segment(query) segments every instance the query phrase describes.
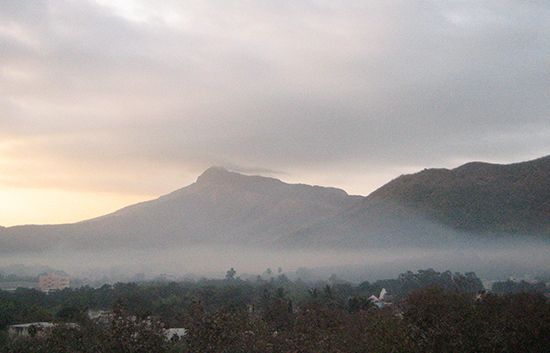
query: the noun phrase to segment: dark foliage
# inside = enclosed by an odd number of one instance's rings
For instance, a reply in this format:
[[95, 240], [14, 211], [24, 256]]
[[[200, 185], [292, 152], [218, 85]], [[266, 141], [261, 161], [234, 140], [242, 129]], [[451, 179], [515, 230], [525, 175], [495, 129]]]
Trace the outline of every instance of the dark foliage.
[[[4, 331], [0, 331], [0, 353], [25, 353], [160, 352], [243, 353], [294, 352], [299, 353], [420, 352], [550, 352], [550, 304], [543, 294], [529, 293], [500, 295], [477, 292], [481, 285], [474, 274], [454, 274], [427, 270], [416, 273], [407, 272], [392, 280], [354, 285], [333, 279], [331, 283], [309, 285], [280, 276], [269, 280], [243, 281], [233, 274], [224, 280], [205, 280], [196, 282], [155, 284], [118, 284], [94, 289], [86, 287], [43, 295], [34, 291], [20, 290], [15, 293], [0, 292], [0, 316], [4, 326], [20, 320], [37, 321], [45, 315], [61, 324], [28, 337], [8, 337]], [[372, 292], [377, 292], [382, 285], [395, 291], [393, 304], [380, 309], [367, 299]], [[186, 327], [187, 333], [184, 337], [168, 339], [165, 334], [166, 327]], [[109, 315], [100, 319], [90, 319], [84, 314], [88, 308], [109, 309]], [[77, 326], [61, 322], [78, 322]]]
[[509, 280], [502, 282], [497, 282], [493, 283], [491, 290], [495, 293], [500, 294], [523, 293], [545, 293], [548, 289], [544, 282], [534, 282], [532, 283], [521, 280], [520, 282]]

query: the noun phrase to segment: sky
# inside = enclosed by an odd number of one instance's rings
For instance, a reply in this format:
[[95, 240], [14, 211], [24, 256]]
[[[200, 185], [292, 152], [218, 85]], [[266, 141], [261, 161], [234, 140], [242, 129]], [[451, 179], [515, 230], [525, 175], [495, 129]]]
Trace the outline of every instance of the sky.
[[550, 154], [550, 1], [462, 1], [244, 0], [137, 1], [0, 0], [0, 225], [71, 222], [105, 214], [132, 203], [156, 197], [192, 183], [203, 170], [214, 165], [250, 174], [270, 175], [286, 181], [340, 187], [353, 194], [365, 195], [393, 178], [429, 167], [455, 167], [472, 159], [507, 164]]

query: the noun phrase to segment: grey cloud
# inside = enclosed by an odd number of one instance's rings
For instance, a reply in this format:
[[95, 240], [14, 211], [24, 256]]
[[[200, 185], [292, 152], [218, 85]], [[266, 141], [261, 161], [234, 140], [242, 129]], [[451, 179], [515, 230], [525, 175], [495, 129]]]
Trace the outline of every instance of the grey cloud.
[[194, 173], [210, 165], [228, 164], [293, 173], [311, 170], [329, 172], [342, 168], [352, 173], [391, 171], [417, 166], [452, 166], [455, 161], [471, 159], [509, 161], [540, 156], [550, 150], [550, 132], [547, 125], [550, 108], [550, 7], [546, 2], [488, 1], [439, 2], [383, 1], [210, 1], [140, 2], [150, 12], [180, 15], [181, 21], [169, 24], [160, 16], [148, 21], [129, 20], [113, 9], [92, 2], [52, 1], [2, 1], [0, 19], [9, 26], [0, 29], [0, 94], [0, 138], [28, 139], [28, 147], [57, 160], [59, 165], [77, 163], [93, 167], [99, 163], [112, 169], [154, 165], [160, 168], [178, 168], [183, 173]]

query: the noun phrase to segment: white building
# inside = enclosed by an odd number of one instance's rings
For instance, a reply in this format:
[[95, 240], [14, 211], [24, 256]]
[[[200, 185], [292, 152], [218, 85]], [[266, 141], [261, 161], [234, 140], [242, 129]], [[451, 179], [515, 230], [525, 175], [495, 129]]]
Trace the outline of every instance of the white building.
[[170, 340], [174, 338], [177, 339], [179, 339], [185, 336], [187, 332], [188, 331], [184, 328], [167, 328], [169, 329], [165, 329], [164, 334], [165, 332], [165, 337]]
[[8, 326], [8, 334], [15, 336], [29, 336], [33, 332], [38, 333], [43, 330], [54, 326], [54, 324], [49, 322], [36, 322], [32, 323], [28, 323]]
[[374, 295], [370, 295], [369, 299], [373, 304], [379, 308], [382, 308], [388, 305], [391, 305], [392, 296], [388, 294], [385, 288], [383, 288], [380, 293], [378, 297]]

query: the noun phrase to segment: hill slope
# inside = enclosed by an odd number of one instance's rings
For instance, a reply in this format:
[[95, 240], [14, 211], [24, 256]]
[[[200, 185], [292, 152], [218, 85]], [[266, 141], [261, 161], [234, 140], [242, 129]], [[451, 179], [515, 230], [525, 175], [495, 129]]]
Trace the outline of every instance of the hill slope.
[[366, 211], [375, 202], [390, 202], [414, 209], [434, 221], [462, 231], [493, 233], [523, 233], [550, 234], [550, 156], [522, 163], [503, 165], [477, 162], [469, 163], [454, 169], [428, 169], [415, 174], [401, 176], [375, 191], [362, 202]]
[[501, 165], [477, 162], [469, 163], [454, 169], [427, 169], [415, 174], [400, 176], [375, 191], [358, 203], [333, 217], [303, 228], [297, 232], [283, 237], [280, 241], [286, 246], [332, 246], [339, 247], [412, 245], [435, 246], [455, 241], [472, 241], [488, 235], [537, 235], [548, 239], [550, 235], [550, 156], [535, 160], [507, 165]]
[[22, 226], [8, 228], [1, 232], [0, 251], [52, 248], [61, 245], [72, 248], [95, 249], [119, 247], [161, 247], [182, 246], [205, 243], [244, 245], [270, 245], [283, 235], [292, 233], [301, 228], [331, 217], [361, 201], [361, 197], [349, 196], [343, 190], [313, 186], [286, 184], [276, 179], [257, 176], [247, 176], [231, 172], [221, 168], [210, 168], [201, 175], [195, 183], [155, 200], [134, 205], [105, 216], [79, 223], [62, 225]]

